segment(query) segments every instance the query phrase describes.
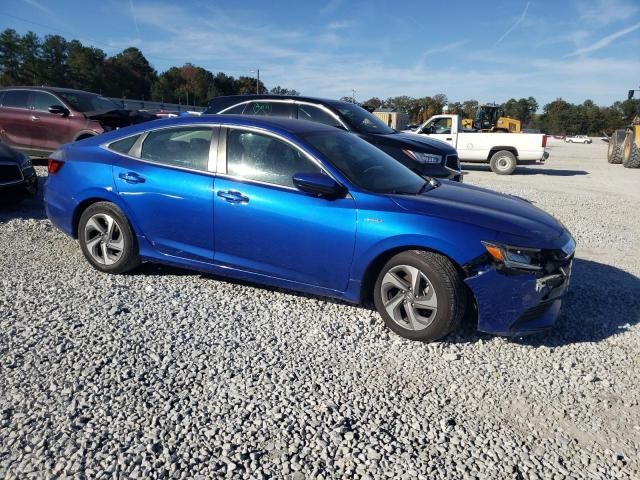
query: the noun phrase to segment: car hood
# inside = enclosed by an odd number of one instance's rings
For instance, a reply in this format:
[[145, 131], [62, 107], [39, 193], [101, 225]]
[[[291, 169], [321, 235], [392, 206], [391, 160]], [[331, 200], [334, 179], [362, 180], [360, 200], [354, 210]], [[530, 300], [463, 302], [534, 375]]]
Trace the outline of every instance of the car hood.
[[553, 241], [559, 238], [566, 230], [554, 217], [521, 198], [457, 182], [442, 181], [440, 186], [418, 195], [391, 195], [392, 200], [399, 206], [408, 211], [476, 225], [509, 236], [520, 237], [518, 246], [543, 248], [552, 247]]
[[448, 143], [426, 136], [420, 136], [413, 134], [397, 133], [391, 134], [372, 134], [371, 136], [375, 138], [375, 143], [398, 147], [404, 149], [409, 149], [420, 152], [444, 154], [457, 154], [456, 150]]

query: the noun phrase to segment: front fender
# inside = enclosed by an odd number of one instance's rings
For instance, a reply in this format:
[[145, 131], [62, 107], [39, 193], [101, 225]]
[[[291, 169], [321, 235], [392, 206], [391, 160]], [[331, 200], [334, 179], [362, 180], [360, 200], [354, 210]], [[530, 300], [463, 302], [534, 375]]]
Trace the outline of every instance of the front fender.
[[431, 250], [442, 254], [448, 257], [457, 264], [461, 266], [483, 253], [482, 246], [478, 241], [478, 248], [474, 250], [465, 249], [465, 245], [459, 244], [432, 236], [424, 235], [408, 234], [406, 235], [399, 235], [385, 239], [369, 246], [365, 251], [359, 253], [357, 260], [353, 267], [352, 274], [352, 278], [357, 279], [362, 279], [369, 266], [377, 259], [388, 252], [400, 250], [422, 249]]

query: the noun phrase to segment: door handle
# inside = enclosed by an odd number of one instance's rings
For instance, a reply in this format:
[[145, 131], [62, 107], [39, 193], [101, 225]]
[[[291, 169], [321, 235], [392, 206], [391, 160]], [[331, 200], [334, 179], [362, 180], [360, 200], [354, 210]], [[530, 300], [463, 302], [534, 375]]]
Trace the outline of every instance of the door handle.
[[145, 179], [138, 174], [134, 172], [125, 172], [127, 173], [122, 172], [124, 173], [119, 173], [118, 177], [128, 183], [133, 184], [144, 183]]
[[226, 191], [219, 190], [216, 195], [221, 198], [230, 203], [245, 203], [245, 204], [249, 202], [249, 198], [243, 195], [239, 192], [230, 190]]
[[447, 141], [451, 141], [452, 139], [452, 137], [450, 137], [446, 138]]
[[38, 116], [32, 115], [31, 114], [31, 119], [32, 121], [36, 121], [40, 119]]

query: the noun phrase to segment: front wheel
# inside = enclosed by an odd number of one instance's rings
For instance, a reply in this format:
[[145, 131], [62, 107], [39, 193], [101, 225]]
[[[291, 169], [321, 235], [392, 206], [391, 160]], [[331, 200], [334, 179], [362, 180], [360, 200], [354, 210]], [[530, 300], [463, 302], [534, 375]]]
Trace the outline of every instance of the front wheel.
[[491, 158], [490, 161], [490, 167], [493, 172], [500, 175], [509, 175], [513, 173], [516, 168], [517, 164], [517, 160], [514, 154], [508, 151], [497, 151]]
[[380, 272], [374, 288], [374, 303], [388, 328], [403, 337], [414, 340], [431, 341], [438, 340], [458, 326], [465, 312], [466, 306], [466, 291], [460, 274], [451, 261], [442, 255], [433, 252], [419, 251], [406, 251], [393, 256], [384, 266]]
[[635, 131], [632, 127], [627, 133], [623, 146], [623, 166], [627, 168], [640, 168], [640, 148], [638, 148], [635, 137]]
[[114, 204], [107, 202], [98, 202], [90, 206], [82, 213], [78, 227], [78, 236], [83, 254], [90, 264], [96, 269], [102, 272], [117, 274], [124, 273], [137, 267], [140, 262], [138, 251], [138, 247], [135, 236], [123, 212]]

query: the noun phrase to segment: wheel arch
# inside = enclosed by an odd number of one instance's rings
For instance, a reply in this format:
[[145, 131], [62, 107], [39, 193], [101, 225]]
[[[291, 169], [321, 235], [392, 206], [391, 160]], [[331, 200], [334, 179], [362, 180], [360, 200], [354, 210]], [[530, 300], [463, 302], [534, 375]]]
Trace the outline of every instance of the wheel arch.
[[383, 251], [378, 254], [368, 263], [365, 269], [360, 286], [359, 299], [361, 303], [372, 301], [373, 288], [380, 272], [386, 263], [394, 256], [400, 253], [408, 251], [424, 251], [431, 252], [442, 255], [448, 259], [459, 272], [463, 280], [467, 276], [460, 262], [444, 251], [418, 244], [413, 245], [409, 244], [390, 248]]
[[105, 191], [94, 191], [92, 190], [84, 194], [78, 202], [73, 212], [71, 225], [73, 238], [78, 238], [78, 225], [83, 212], [92, 205], [99, 202], [108, 202], [114, 204], [123, 212], [135, 234], [138, 235], [139, 233], [131, 220], [131, 215], [126, 206], [122, 203], [117, 195], [112, 192]]
[[517, 149], [513, 146], [495, 146], [490, 149], [487, 159], [487, 161], [490, 161], [494, 154], [498, 153], [500, 151], [507, 151], [515, 155], [517, 161], [518, 157], [518, 153]]
[[85, 139], [93, 137], [97, 135], [96, 132], [83, 130], [77, 133], [74, 138], [73, 141], [74, 142]]

